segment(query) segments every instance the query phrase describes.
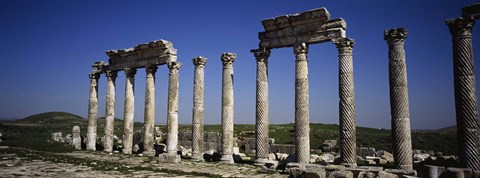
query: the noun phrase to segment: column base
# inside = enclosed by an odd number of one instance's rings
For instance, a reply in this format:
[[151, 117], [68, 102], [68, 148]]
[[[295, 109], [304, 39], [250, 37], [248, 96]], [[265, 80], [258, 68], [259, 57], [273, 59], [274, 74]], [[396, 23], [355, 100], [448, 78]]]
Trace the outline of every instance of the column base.
[[180, 163], [181, 161], [181, 157], [175, 153], [174, 154], [170, 153], [162, 153], [164, 154], [159, 154], [158, 157], [158, 162], [163, 163]]
[[197, 161], [204, 161], [203, 154], [199, 153], [193, 153], [191, 157], [192, 160]]
[[132, 149], [122, 149], [122, 153], [125, 154], [132, 154]]
[[342, 163], [340, 164], [346, 167], [354, 168], [358, 166], [357, 165], [356, 163]]
[[96, 151], [96, 147], [94, 146], [92, 147], [87, 147], [86, 150], [89, 151]]
[[234, 162], [233, 155], [229, 154], [227, 155], [222, 155], [220, 161], [220, 163], [229, 164], [234, 164]]
[[146, 156], [150, 157], [155, 156], [155, 151], [145, 151], [141, 153], [145, 156]]

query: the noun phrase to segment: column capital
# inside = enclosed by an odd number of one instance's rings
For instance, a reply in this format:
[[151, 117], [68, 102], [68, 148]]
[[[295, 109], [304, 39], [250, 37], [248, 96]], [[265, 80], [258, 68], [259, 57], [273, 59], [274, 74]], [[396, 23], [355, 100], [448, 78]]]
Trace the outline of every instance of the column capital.
[[353, 39], [349, 38], [342, 38], [338, 39], [335, 39], [331, 41], [336, 45], [340, 53], [352, 53], [352, 50], [354, 46], [355, 42]]
[[137, 71], [137, 69], [135, 68], [124, 68], [124, 71], [127, 77], [134, 77]]
[[90, 80], [91, 79], [95, 79], [98, 80], [100, 77], [100, 73], [91, 72], [89, 75]]
[[169, 70], [170, 68], [170, 73], [179, 72], [177, 71], [181, 68], [182, 64], [183, 63], [175, 61], [173, 62], [169, 62], [168, 65]]
[[293, 46], [294, 52], [296, 55], [301, 54], [307, 54], [308, 52], [308, 44], [304, 43], [298, 43]]
[[106, 70], [105, 73], [106, 77], [112, 78], [116, 78], [117, 76], [118, 71], [110, 70]]
[[394, 29], [385, 30], [384, 33], [384, 40], [386, 40], [388, 44], [403, 43], [404, 43], [405, 39], [407, 38], [408, 32], [406, 28], [392, 28]]
[[155, 74], [158, 68], [158, 66], [156, 65], [149, 65], [145, 67], [146, 73], [149, 74], [150, 73]]
[[195, 66], [205, 66], [206, 62], [207, 62], [207, 58], [201, 56], [197, 56], [199, 57], [192, 58], [192, 61]]
[[221, 60], [223, 64], [224, 68], [226, 65], [230, 65], [234, 63], [232, 62], [235, 62], [236, 58], [236, 54], [234, 53], [228, 52], [226, 52], [221, 55]]
[[454, 37], [467, 36], [471, 36], [471, 31], [475, 23], [476, 22], [472, 19], [474, 18], [464, 17], [466, 18], [461, 17], [460, 18], [454, 19], [447, 19], [446, 22], [447, 27], [448, 25], [449, 30]]
[[256, 60], [262, 60], [266, 59], [270, 56], [271, 52], [272, 51], [268, 48], [262, 47], [258, 49], [254, 49], [250, 51], [254, 54], [254, 55], [256, 58]]

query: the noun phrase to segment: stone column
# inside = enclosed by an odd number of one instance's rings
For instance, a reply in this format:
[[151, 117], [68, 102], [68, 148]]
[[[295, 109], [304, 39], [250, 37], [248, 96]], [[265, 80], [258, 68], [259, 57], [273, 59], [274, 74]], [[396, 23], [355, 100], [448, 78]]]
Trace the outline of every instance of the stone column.
[[173, 155], [177, 155], [178, 135], [178, 104], [179, 82], [179, 77], [178, 73], [180, 68], [182, 64], [179, 62], [170, 62], [168, 65], [169, 69], [169, 73], [168, 96], [168, 100], [167, 131], [168, 132], [167, 139], [167, 150], [168, 154]]
[[307, 57], [308, 49], [308, 45], [304, 43], [294, 45], [294, 52], [296, 57], [295, 72], [296, 76], [295, 77], [295, 144], [296, 162], [301, 163], [310, 163], [310, 145], [309, 134], [310, 130], [309, 123], [309, 101], [308, 62]]
[[221, 117], [222, 123], [222, 138], [221, 163], [234, 163], [233, 156], [233, 139], [234, 129], [234, 107], [233, 74], [233, 64], [236, 59], [236, 53], [222, 53], [221, 60], [223, 64], [222, 90], [222, 113]]
[[89, 150], [96, 150], [97, 128], [97, 123], [98, 101], [98, 82], [100, 75], [101, 74], [97, 73], [92, 72], [89, 76], [90, 80], [90, 93], [89, 98], [88, 117], [87, 138], [86, 149]]
[[458, 18], [456, 19], [448, 19], [446, 22], [452, 35], [453, 50], [454, 76], [455, 105], [456, 111], [457, 131], [459, 152], [460, 166], [462, 167], [471, 168], [476, 171], [480, 171], [480, 142], [478, 124], [478, 109], [476, 89], [476, 82], [474, 68], [472, 41], [472, 29], [475, 22], [470, 18]]
[[270, 55], [270, 49], [262, 48], [260, 49], [252, 50], [253, 53], [257, 61], [256, 87], [256, 154], [257, 162], [261, 163], [268, 159], [268, 154], [270, 153], [270, 149], [268, 141], [269, 135], [269, 111], [268, 88], [268, 58]]
[[107, 72], [106, 70], [107, 84], [106, 106], [105, 113], [105, 136], [104, 151], [108, 152], [112, 152], [113, 150], [113, 140], [114, 130], [115, 108], [115, 82], [117, 75], [117, 71], [113, 71], [109, 70]]
[[204, 67], [208, 59], [200, 56], [192, 59], [193, 64], [195, 65], [194, 76], [194, 88], [192, 121], [192, 158], [196, 160], [203, 160], [204, 144]]
[[76, 150], [80, 150], [82, 149], [81, 147], [82, 139], [81, 141], [81, 136], [80, 127], [78, 126], [74, 126], [72, 129], [72, 145]]
[[394, 164], [397, 169], [412, 170], [413, 168], [411, 135], [409, 110], [408, 91], [407, 74], [405, 58], [404, 42], [408, 34], [406, 28], [398, 28], [394, 29], [386, 30], [384, 34], [384, 39], [387, 41], [389, 49], [389, 74], [390, 96], [392, 135], [393, 146]]
[[145, 100], [144, 123], [144, 138], [143, 136], [144, 149], [143, 154], [147, 156], [153, 156], [155, 155], [154, 144], [154, 132], [155, 110], [155, 74], [158, 68], [156, 65], [150, 65], [145, 67], [146, 73], [146, 81]]
[[132, 68], [125, 68], [124, 70], [126, 77], [125, 86], [124, 119], [123, 146], [123, 150], [121, 151], [125, 154], [131, 154], [132, 152], [133, 139], [134, 115], [134, 77], [137, 71], [136, 69]]
[[339, 53], [339, 96], [340, 100], [339, 105], [340, 134], [340, 147], [341, 163], [346, 166], [355, 167], [356, 165], [356, 135], [355, 112], [354, 82], [353, 70], [353, 66], [352, 51], [354, 44], [354, 40], [347, 38], [343, 38], [341, 39], [333, 41], [338, 49]]

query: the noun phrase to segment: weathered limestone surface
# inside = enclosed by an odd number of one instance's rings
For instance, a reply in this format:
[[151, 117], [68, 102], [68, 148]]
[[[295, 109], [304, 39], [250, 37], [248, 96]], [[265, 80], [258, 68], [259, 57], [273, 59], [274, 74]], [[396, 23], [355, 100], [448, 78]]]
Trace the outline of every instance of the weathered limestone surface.
[[72, 129], [72, 146], [75, 148], [73, 149], [81, 150], [81, 144], [80, 127], [78, 126], [74, 126]]
[[356, 135], [355, 112], [354, 84], [353, 67], [352, 51], [354, 44], [353, 39], [345, 38], [341, 38], [343, 39], [333, 40], [334, 44], [337, 46], [339, 53], [339, 95], [340, 99], [339, 108], [340, 130], [340, 147], [341, 163], [347, 166], [356, 167]]
[[480, 143], [478, 123], [478, 107], [476, 89], [476, 81], [475, 76], [472, 43], [472, 29], [475, 22], [472, 18], [460, 18], [456, 19], [448, 19], [446, 22], [452, 35], [454, 70], [454, 80], [455, 102], [457, 126], [457, 132], [459, 148], [459, 152], [460, 166], [468, 168], [471, 168], [476, 171], [480, 171]]
[[105, 53], [110, 57], [108, 69], [111, 70], [122, 70], [125, 68], [138, 68], [145, 67], [149, 65], [159, 65], [166, 64], [170, 62], [176, 61], [176, 57], [177, 51], [173, 46], [171, 42], [163, 40], [156, 40], [158, 41], [153, 41], [146, 44], [140, 44], [133, 48], [117, 50], [110, 50]]
[[133, 68], [126, 68], [124, 69], [126, 77], [125, 86], [124, 118], [124, 122], [123, 143], [123, 148], [122, 152], [125, 154], [131, 154], [132, 152], [133, 140], [133, 131], [134, 109], [134, 77], [136, 73], [137, 70]]
[[194, 72], [194, 88], [192, 121], [192, 158], [196, 160], [203, 160], [204, 144], [204, 68], [207, 61], [207, 58], [199, 56], [200, 57], [193, 58], [192, 61], [195, 67]]
[[113, 150], [113, 140], [114, 130], [115, 108], [115, 82], [117, 75], [117, 71], [114, 71], [108, 70], [104, 73], [106, 73], [107, 81], [107, 92], [106, 99], [105, 120], [105, 130], [104, 128], [105, 136], [104, 151], [107, 152], [112, 152]]
[[394, 162], [396, 169], [412, 170], [413, 168], [411, 136], [409, 108], [407, 75], [405, 57], [404, 42], [407, 36], [407, 30], [403, 28], [386, 30], [384, 34], [384, 38], [387, 42], [389, 47], [389, 75], [390, 95], [390, 99], [392, 123], [392, 133]]
[[145, 68], [146, 72], [146, 82], [145, 101], [144, 124], [144, 138], [143, 136], [144, 149], [143, 154], [147, 156], [151, 156], [155, 155], [154, 144], [154, 132], [155, 110], [155, 74], [158, 68], [156, 65], [150, 65]]
[[178, 162], [179, 160], [172, 158], [179, 158], [177, 154], [178, 138], [178, 101], [179, 77], [178, 72], [183, 63], [177, 62], [168, 62], [169, 74], [168, 94], [167, 119], [167, 152], [168, 156], [163, 155], [164, 158], [168, 158], [166, 162]]
[[233, 64], [236, 59], [236, 53], [222, 53], [221, 60], [223, 64], [222, 90], [222, 113], [221, 117], [222, 123], [222, 139], [221, 162], [226, 163], [234, 163], [233, 156], [233, 143], [234, 139], [233, 136], [234, 132], [233, 128], [234, 124], [234, 102], [233, 79]]
[[295, 80], [295, 141], [296, 162], [301, 163], [310, 163], [310, 142], [309, 135], [310, 131], [309, 124], [309, 102], [308, 61], [307, 62], [308, 45], [304, 43], [294, 45], [294, 52], [296, 57]]
[[96, 143], [97, 133], [96, 135], [97, 127], [97, 123], [98, 101], [98, 80], [100, 76], [100, 74], [96, 73], [91, 73], [90, 75], [89, 73], [90, 83], [90, 87], [89, 108], [88, 117], [87, 138], [87, 150], [96, 150], [96, 146], [95, 148]]
[[330, 15], [325, 8], [320, 8], [295, 14], [285, 15], [261, 21], [266, 31], [259, 33], [260, 47], [270, 48], [291, 47], [298, 43], [303, 43], [310, 44], [319, 43], [339, 38], [345, 38], [346, 36], [345, 32], [346, 26], [346, 22], [342, 19], [336, 19], [330, 20]]
[[270, 151], [270, 147], [268, 142], [269, 134], [269, 111], [268, 88], [268, 58], [270, 54], [270, 49], [260, 48], [261, 49], [252, 50], [257, 62], [256, 87], [256, 154], [257, 162], [261, 162], [268, 159], [268, 155]]

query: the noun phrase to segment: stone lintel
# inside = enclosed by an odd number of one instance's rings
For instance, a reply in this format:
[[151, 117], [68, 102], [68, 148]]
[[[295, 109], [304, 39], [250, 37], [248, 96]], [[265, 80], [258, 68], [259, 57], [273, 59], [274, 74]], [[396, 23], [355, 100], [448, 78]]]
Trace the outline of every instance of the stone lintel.
[[462, 8], [462, 16], [465, 17], [472, 17], [474, 19], [480, 19], [480, 3], [474, 3], [474, 4]]
[[300, 43], [313, 44], [325, 42], [340, 38], [346, 38], [346, 33], [344, 29], [342, 28], [331, 28], [333, 29], [329, 29], [307, 33], [302, 34], [285, 36], [279, 38], [267, 39], [269, 38], [260, 40], [259, 46], [262, 47], [270, 49], [274, 48], [291, 47], [295, 44]]
[[309, 24], [318, 22], [323, 23], [324, 23], [329, 20], [330, 20], [330, 15], [326, 8], [322, 7], [323, 8], [314, 9], [307, 11], [299, 13], [279, 16], [273, 18], [262, 20], [262, 24], [267, 32], [268, 31], [278, 30], [294, 26], [305, 24]]
[[170, 62], [176, 61], [177, 50], [174, 48], [172, 43], [164, 40], [160, 40], [156, 41], [153, 41], [149, 43], [143, 44], [138, 45], [133, 48], [117, 50], [110, 50], [105, 53], [110, 57], [108, 70], [121, 70], [124, 68], [141, 68], [145, 67], [149, 65], [161, 65], [166, 64]]
[[279, 38], [291, 36], [295, 36], [314, 33], [331, 29], [341, 28], [345, 30], [347, 26], [345, 20], [341, 19], [334, 19], [327, 22], [317, 22], [309, 24], [304, 24], [290, 27], [277, 30], [268, 31], [260, 32], [258, 35], [259, 40], [263, 40]]
[[89, 74], [94, 75], [98, 75], [105, 72], [106, 68], [109, 65], [103, 61], [96, 61], [92, 66], [92, 72]]

